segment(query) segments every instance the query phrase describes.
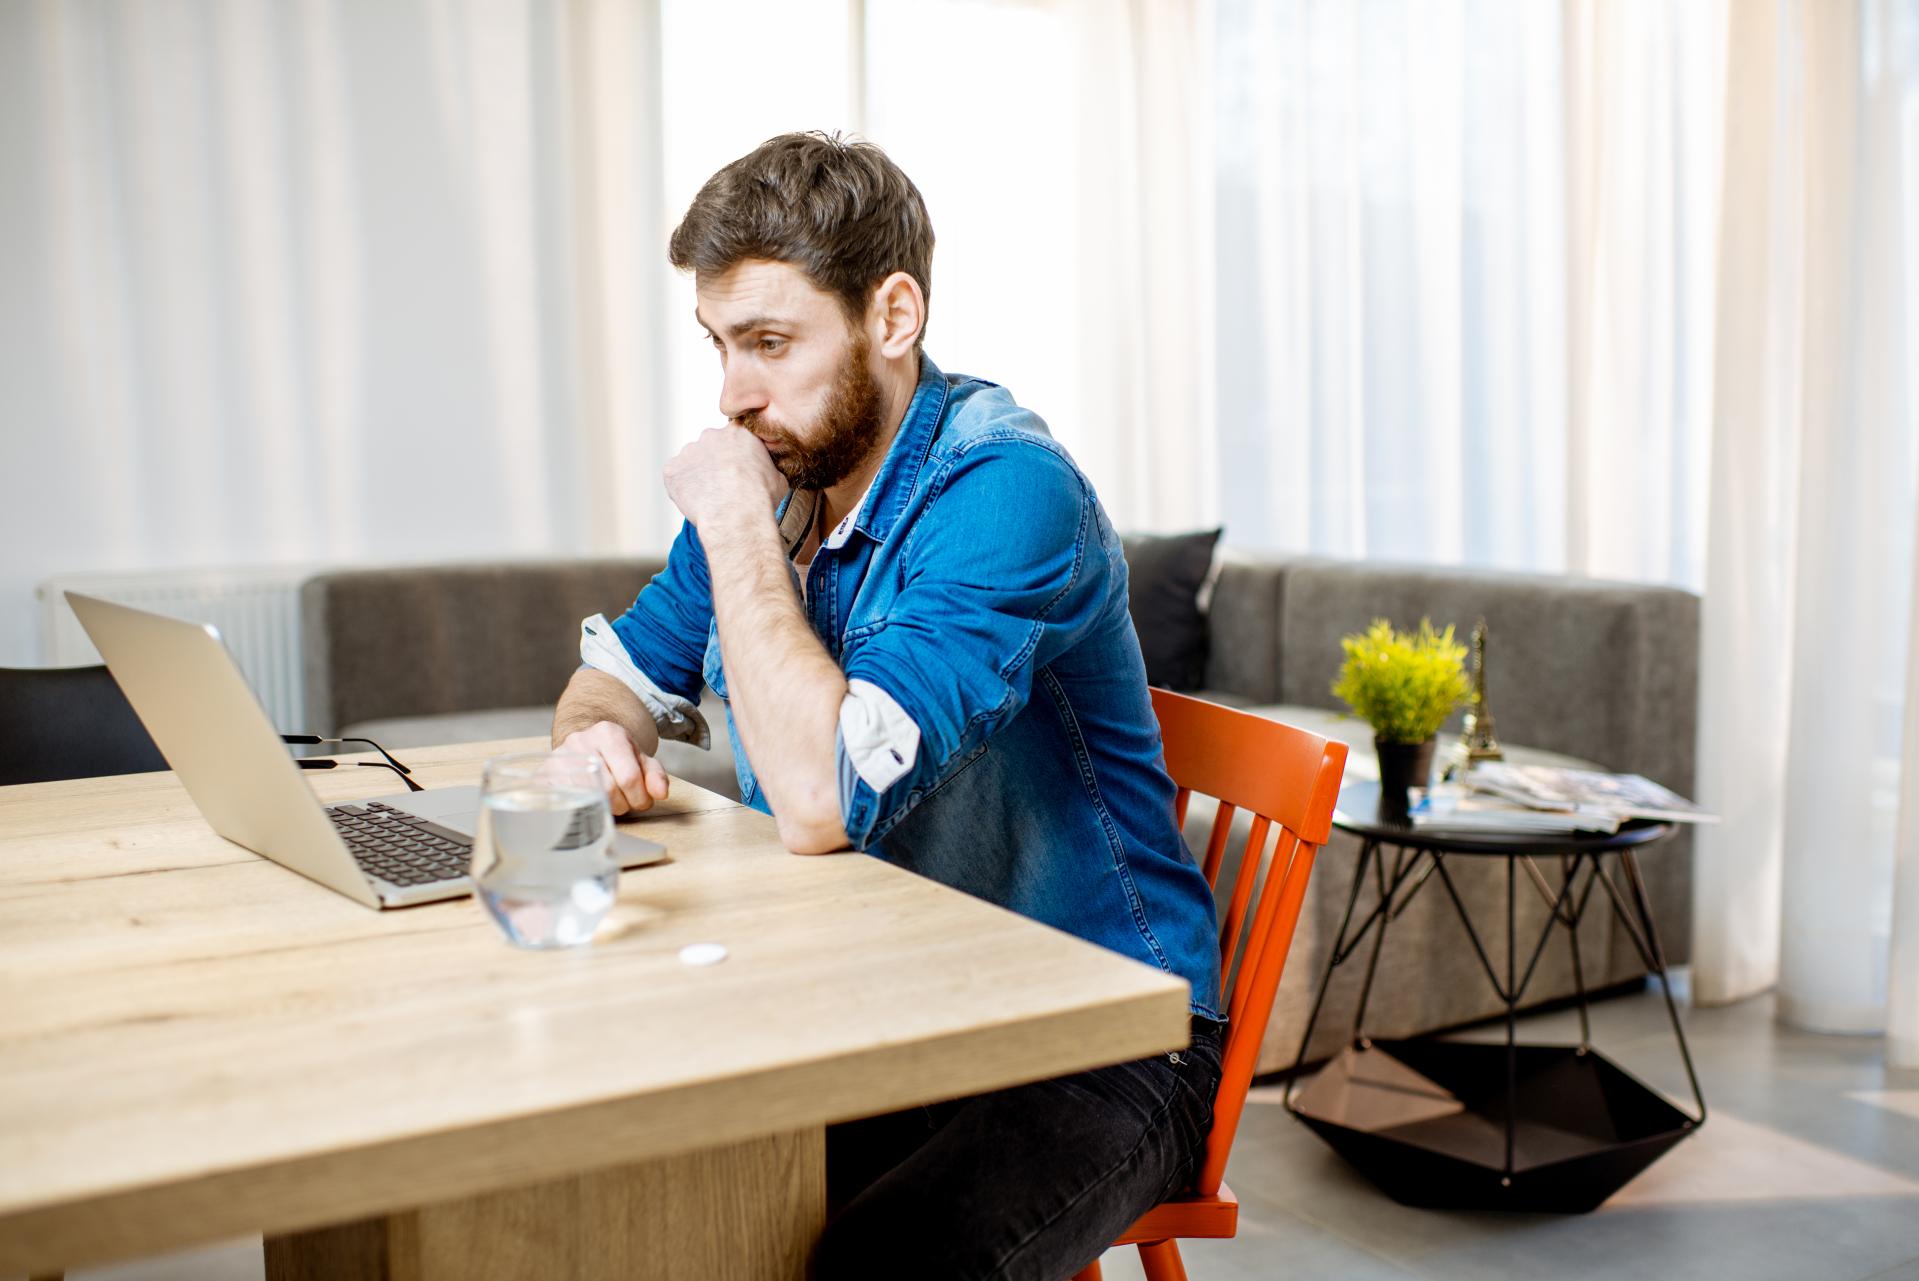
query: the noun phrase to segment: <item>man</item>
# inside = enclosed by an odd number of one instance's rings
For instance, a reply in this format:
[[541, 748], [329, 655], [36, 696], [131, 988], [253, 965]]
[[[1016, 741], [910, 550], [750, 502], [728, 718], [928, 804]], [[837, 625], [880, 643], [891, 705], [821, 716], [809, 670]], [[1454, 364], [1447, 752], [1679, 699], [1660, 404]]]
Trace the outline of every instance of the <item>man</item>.
[[797, 854], [859, 849], [1187, 979], [1194, 1037], [1188, 1051], [828, 1130], [829, 1224], [814, 1260], [818, 1277], [1066, 1277], [1089, 1262], [1135, 1217], [1189, 1181], [1209, 1128], [1219, 1072], [1219, 964], [1212, 894], [1179, 835], [1127, 597], [1121, 545], [1088, 483], [1038, 419], [992, 383], [942, 373], [922, 352], [934, 235], [918, 190], [877, 147], [814, 134], [779, 136], [714, 175], [671, 238], [670, 261], [695, 275], [698, 317], [721, 359], [723, 427], [707, 430], [666, 466], [665, 487], [686, 520], [665, 567], [619, 620], [583, 623], [583, 662], [557, 708], [554, 743], [605, 761], [615, 812], [642, 811], [667, 794], [668, 779], [654, 757], [660, 735], [707, 743], [697, 701], [703, 680], [724, 700], [743, 800], [773, 815], [784, 843]]

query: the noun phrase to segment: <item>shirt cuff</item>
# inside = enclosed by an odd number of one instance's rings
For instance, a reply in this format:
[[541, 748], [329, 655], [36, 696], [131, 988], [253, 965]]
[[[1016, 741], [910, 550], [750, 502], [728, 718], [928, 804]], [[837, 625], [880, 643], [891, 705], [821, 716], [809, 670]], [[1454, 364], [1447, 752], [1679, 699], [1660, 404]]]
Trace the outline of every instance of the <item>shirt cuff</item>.
[[696, 704], [662, 689], [637, 667], [603, 614], [597, 614], [581, 621], [580, 655], [583, 665], [618, 679], [638, 697], [654, 720], [662, 739], [692, 743], [702, 749], [710, 749], [711, 739], [708, 724]]
[[879, 686], [864, 680], [852, 679], [839, 711], [840, 740], [846, 757], [861, 780], [876, 793], [885, 791], [893, 782], [913, 770], [921, 738], [919, 727], [892, 696]]

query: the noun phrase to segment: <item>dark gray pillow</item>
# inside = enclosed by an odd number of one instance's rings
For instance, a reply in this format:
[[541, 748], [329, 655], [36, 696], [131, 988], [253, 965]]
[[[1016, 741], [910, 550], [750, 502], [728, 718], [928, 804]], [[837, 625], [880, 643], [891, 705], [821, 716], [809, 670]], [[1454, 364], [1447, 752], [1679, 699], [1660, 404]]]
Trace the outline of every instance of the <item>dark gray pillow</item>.
[[1208, 626], [1197, 599], [1208, 576], [1220, 530], [1216, 529], [1169, 536], [1129, 535], [1122, 542], [1129, 569], [1129, 609], [1139, 638], [1149, 684], [1175, 690], [1195, 690], [1202, 686], [1208, 653]]

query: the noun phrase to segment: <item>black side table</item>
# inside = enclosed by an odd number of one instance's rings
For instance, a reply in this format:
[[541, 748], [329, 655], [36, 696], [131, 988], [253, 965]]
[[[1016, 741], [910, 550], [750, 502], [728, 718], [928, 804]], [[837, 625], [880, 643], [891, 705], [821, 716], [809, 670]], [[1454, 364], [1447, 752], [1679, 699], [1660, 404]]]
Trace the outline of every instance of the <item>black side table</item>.
[[[1671, 835], [1672, 824], [1634, 822], [1611, 834], [1460, 834], [1415, 830], [1401, 812], [1382, 806], [1379, 784], [1357, 781], [1343, 790], [1334, 825], [1363, 839], [1352, 887], [1285, 1096], [1286, 1107], [1397, 1201], [1424, 1207], [1580, 1212], [1593, 1209], [1705, 1121], [1706, 1109], [1675, 1005], [1654, 920], [1634, 850]], [[1507, 1009], [1505, 1044], [1427, 1038], [1375, 1042], [1363, 1032], [1366, 1008], [1388, 927], [1434, 878], [1445, 888], [1489, 981]], [[1691, 1117], [1593, 1049], [1577, 930], [1599, 888], [1650, 972], [1657, 975], [1698, 1113]], [[1517, 1043], [1516, 1012], [1556, 926], [1567, 930], [1580, 1022], [1577, 1046]], [[1372, 940], [1350, 1045], [1294, 1092], [1334, 971], [1357, 952], [1370, 933]], [[1506, 860], [1506, 962], [1503, 980], [1473, 924], [1446, 863], [1458, 856]], [[1515, 907], [1522, 870], [1548, 905], [1548, 918], [1521, 971]], [[1370, 870], [1378, 902], [1355, 927], [1354, 916]], [[1558, 858], [1558, 888], [1539, 869], [1539, 859]]]

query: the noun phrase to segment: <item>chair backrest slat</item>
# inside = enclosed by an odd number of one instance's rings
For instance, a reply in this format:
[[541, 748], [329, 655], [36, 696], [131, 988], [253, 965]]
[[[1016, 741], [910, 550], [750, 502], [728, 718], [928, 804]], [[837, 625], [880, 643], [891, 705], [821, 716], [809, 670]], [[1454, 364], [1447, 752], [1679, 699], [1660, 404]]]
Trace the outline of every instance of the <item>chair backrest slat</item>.
[[[1217, 891], [1219, 874], [1226, 842], [1230, 834], [1233, 818], [1237, 811], [1236, 807], [1227, 802], [1221, 802], [1218, 806], [1205, 853], [1202, 868], [1209, 884]], [[1189, 795], [1191, 789], [1186, 789]]]
[[[1278, 894], [1266, 893], [1261, 896], [1261, 915], [1257, 915], [1248, 936], [1244, 956], [1240, 962], [1240, 973], [1250, 975], [1257, 973], [1268, 937], [1265, 931], [1271, 922], [1265, 914], [1286, 890], [1281, 883]], [[1300, 845], [1296, 837], [1282, 829], [1268, 866], [1269, 885], [1273, 878], [1283, 878], [1291, 875]], [[1253, 984], [1237, 981], [1232, 988], [1229, 1021], [1240, 1019]]]
[[[1317, 852], [1330, 835], [1332, 815], [1347, 757], [1347, 746], [1265, 718], [1156, 688], [1150, 692], [1160, 724], [1167, 768], [1180, 791], [1176, 810], [1183, 826], [1189, 794], [1201, 791], [1220, 802], [1202, 866], [1216, 893], [1224, 849], [1237, 810], [1254, 815], [1238, 868], [1221, 933], [1223, 1007], [1229, 1021], [1212, 1129], [1195, 1190], [1203, 1195], [1217, 1192], [1270, 1016]], [[1274, 825], [1280, 829], [1269, 857], [1264, 847]]]
[[1222, 976], [1230, 975], [1253, 891], [1259, 878], [1261, 856], [1271, 824], [1269, 819], [1262, 815], [1255, 815], [1249, 836], [1245, 843], [1237, 869], [1229, 908], [1221, 929], [1221, 954]]

